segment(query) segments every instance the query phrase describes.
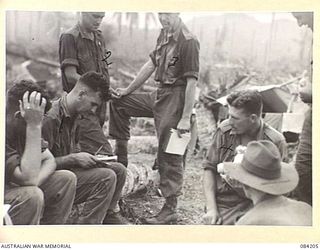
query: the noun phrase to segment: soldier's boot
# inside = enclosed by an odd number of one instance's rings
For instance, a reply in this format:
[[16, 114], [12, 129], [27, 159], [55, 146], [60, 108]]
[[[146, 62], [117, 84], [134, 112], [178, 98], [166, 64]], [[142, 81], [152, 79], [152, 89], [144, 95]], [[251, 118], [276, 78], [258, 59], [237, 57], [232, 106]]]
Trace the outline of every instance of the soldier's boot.
[[157, 225], [166, 224], [176, 224], [176, 223], [178, 219], [178, 215], [176, 211], [177, 207], [177, 197], [175, 196], [171, 196], [167, 198], [166, 197], [166, 201], [160, 212], [155, 216], [150, 218], [146, 218], [145, 221], [146, 224], [153, 224]]

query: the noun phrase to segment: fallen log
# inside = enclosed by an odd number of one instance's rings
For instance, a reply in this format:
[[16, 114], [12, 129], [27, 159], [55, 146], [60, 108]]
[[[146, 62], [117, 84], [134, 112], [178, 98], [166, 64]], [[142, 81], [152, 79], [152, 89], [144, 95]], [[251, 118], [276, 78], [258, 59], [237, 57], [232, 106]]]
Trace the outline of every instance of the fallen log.
[[122, 197], [123, 197], [127, 195], [132, 194], [145, 188], [150, 184], [157, 185], [158, 185], [159, 182], [158, 171], [154, 170], [152, 170], [152, 166], [147, 164], [142, 163], [140, 164], [132, 163], [128, 165], [127, 172], [127, 179], [122, 191]]
[[60, 66], [59, 62], [58, 62], [44, 58], [38, 58], [30, 55], [26, 52], [19, 51], [15, 50], [12, 48], [7, 47], [6, 52], [8, 54], [14, 55], [15, 56], [24, 58], [27, 60], [31, 60], [35, 62], [41, 63], [51, 67], [57, 68], [61, 67]]
[[[133, 156], [132, 157], [137, 159], [129, 159], [129, 164], [127, 168], [127, 175], [126, 182], [122, 190], [122, 197], [129, 195], [146, 188], [149, 185], [158, 186], [160, 181], [158, 171], [156, 170], [152, 170], [152, 164], [154, 160], [154, 155], [146, 154], [139, 154], [139, 160]], [[67, 221], [67, 224], [75, 224], [77, 217], [82, 213], [85, 203], [73, 205], [72, 210]]]

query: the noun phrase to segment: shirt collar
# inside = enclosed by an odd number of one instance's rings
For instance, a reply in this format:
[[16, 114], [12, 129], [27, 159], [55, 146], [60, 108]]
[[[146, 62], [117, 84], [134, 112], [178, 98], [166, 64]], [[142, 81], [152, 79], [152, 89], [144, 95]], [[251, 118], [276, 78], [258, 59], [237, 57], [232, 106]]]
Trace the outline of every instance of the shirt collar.
[[179, 17], [179, 22], [175, 30], [174, 31], [169, 33], [175, 41], [178, 41], [178, 39], [182, 26], [182, 22], [180, 18]]
[[[89, 36], [89, 34], [83, 30], [79, 22], [77, 25], [77, 26], [81, 37], [87, 39], [91, 40], [92, 42], [93, 40], [93, 38]], [[93, 32], [92, 32], [93, 34], [95, 33]]]
[[69, 117], [71, 117], [68, 107], [67, 102], [67, 93], [63, 93], [61, 97], [60, 104], [61, 104], [60, 106], [64, 116], [67, 117], [71, 118]]
[[166, 31], [166, 30], [162, 28], [161, 30], [164, 35], [167, 38], [164, 40], [169, 41], [170, 37], [177, 42], [178, 40], [179, 35], [182, 27], [182, 22], [180, 18], [179, 17], [179, 22], [175, 30], [174, 31], [170, 30], [171, 31]]

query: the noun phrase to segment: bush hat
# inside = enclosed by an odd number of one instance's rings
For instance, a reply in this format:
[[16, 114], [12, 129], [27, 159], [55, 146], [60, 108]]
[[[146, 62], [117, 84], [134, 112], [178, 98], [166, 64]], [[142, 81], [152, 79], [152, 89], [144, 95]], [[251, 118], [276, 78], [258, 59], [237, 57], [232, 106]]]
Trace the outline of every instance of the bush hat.
[[270, 141], [263, 140], [261, 141], [253, 141], [248, 144], [241, 163], [224, 162], [224, 171], [226, 175], [246, 185], [269, 194], [276, 195], [280, 195], [285, 194], [293, 190], [297, 186], [299, 179], [298, 174], [294, 166], [283, 162], [281, 162], [281, 156], [277, 147]]

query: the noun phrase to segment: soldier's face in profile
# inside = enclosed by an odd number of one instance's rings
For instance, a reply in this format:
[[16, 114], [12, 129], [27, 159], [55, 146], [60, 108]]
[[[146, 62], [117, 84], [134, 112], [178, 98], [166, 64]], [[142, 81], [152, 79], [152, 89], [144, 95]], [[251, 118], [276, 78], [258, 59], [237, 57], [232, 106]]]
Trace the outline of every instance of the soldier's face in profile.
[[245, 112], [242, 108], [236, 108], [232, 106], [229, 106], [229, 123], [232, 128], [232, 132], [236, 134], [244, 134], [248, 132], [251, 129], [252, 125], [252, 121], [250, 115]]
[[86, 88], [84, 92], [80, 92], [78, 100], [78, 112], [86, 112], [90, 111], [94, 113], [96, 112], [97, 108], [101, 105], [102, 101], [101, 94], [100, 92], [96, 92]]
[[101, 23], [103, 18], [104, 18], [105, 14], [104, 12], [82, 12], [82, 22], [86, 29], [90, 31], [93, 31], [98, 29]]
[[179, 13], [158, 13], [158, 17], [161, 24], [164, 29], [169, 29], [173, 28], [177, 21], [178, 21]]

